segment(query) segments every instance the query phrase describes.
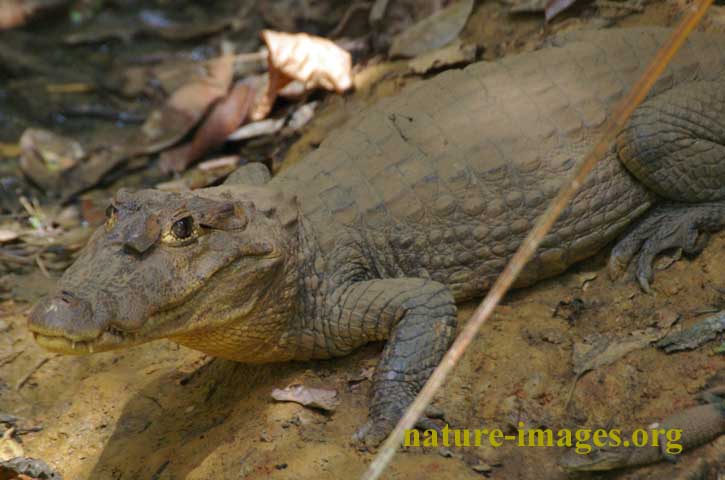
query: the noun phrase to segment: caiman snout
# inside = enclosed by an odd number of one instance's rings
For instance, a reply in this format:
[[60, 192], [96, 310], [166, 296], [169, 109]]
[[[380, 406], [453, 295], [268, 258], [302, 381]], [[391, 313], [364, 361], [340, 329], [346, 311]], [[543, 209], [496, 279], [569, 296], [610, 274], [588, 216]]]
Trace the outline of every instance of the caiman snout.
[[90, 303], [67, 291], [62, 291], [55, 295], [47, 298], [37, 304], [29, 316], [29, 328], [34, 334], [39, 343], [52, 350], [66, 350], [66, 346], [73, 348], [76, 343], [94, 341], [101, 333], [102, 327], [95, 322], [92, 309]]

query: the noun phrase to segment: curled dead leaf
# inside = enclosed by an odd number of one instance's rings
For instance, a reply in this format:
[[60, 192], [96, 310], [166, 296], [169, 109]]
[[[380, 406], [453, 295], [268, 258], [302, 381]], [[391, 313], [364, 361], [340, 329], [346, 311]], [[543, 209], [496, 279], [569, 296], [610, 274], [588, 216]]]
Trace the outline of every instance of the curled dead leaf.
[[232, 132], [243, 122], [247, 115], [254, 96], [252, 89], [247, 85], [238, 83], [226, 97], [216, 103], [201, 125], [195, 133], [191, 142], [166, 151], [161, 155], [160, 164], [162, 171], [168, 172], [172, 171], [179, 172], [184, 171], [192, 163], [200, 158], [207, 152], [223, 144], [226, 140], [228, 135]]
[[331, 41], [324, 38], [302, 33], [296, 34], [291, 34], [269, 30], [263, 30], [261, 35], [269, 50], [269, 58], [270, 68], [274, 68], [286, 76], [304, 83], [308, 90], [320, 88], [341, 93], [349, 89], [352, 85], [351, 69], [352, 63], [350, 54]]
[[307, 407], [316, 408], [328, 411], [334, 411], [340, 401], [335, 390], [322, 389], [307, 387], [300, 385], [291, 385], [284, 389], [274, 389], [272, 393], [273, 399], [280, 401], [295, 402]]
[[261, 35], [268, 48], [269, 55], [268, 59], [269, 71], [264, 95], [256, 102], [250, 117], [254, 121], [260, 120], [266, 117], [270, 111], [279, 92], [292, 81], [300, 81], [307, 91], [320, 88], [341, 93], [346, 91], [352, 87], [352, 60], [350, 54], [331, 41], [324, 38], [303, 33], [292, 34], [263, 29]]

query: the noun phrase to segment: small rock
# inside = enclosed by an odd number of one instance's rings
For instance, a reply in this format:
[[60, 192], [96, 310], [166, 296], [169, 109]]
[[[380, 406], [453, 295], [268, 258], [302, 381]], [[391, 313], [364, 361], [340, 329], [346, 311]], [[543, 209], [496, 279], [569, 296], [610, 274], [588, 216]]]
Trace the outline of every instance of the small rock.
[[322, 389], [306, 387], [302, 385], [292, 385], [284, 389], [275, 389], [272, 393], [272, 398], [278, 401], [294, 402], [308, 407], [321, 409], [327, 411], [334, 411], [340, 401], [335, 390]]
[[453, 457], [453, 452], [448, 448], [439, 448], [438, 450], [438, 454], [443, 457], [445, 458], [449, 458]]

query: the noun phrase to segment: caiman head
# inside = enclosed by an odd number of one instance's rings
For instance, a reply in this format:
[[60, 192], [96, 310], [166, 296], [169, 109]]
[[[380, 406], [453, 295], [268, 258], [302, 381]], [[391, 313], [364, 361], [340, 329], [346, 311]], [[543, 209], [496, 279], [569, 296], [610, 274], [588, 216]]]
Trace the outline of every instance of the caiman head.
[[36, 305], [29, 317], [29, 328], [40, 345], [52, 351], [70, 354], [83, 354], [120, 348], [162, 338], [167, 338], [214, 355], [236, 359], [265, 361], [264, 355], [275, 355], [276, 344], [286, 327], [283, 312], [296, 284], [290, 277], [297, 246], [297, 201], [262, 187], [222, 186], [192, 192], [176, 193], [155, 190], [119, 191], [108, 208], [106, 224], [95, 232], [77, 260], [60, 279], [57, 293]]

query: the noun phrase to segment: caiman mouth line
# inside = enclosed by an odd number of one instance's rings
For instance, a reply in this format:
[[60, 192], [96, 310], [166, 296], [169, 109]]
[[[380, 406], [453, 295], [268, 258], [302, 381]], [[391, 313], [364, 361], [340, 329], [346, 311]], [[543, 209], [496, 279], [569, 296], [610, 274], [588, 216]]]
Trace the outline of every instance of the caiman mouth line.
[[94, 349], [93, 344], [96, 340], [86, 341], [74, 341], [62, 336], [50, 336], [35, 332], [33, 332], [34, 339], [41, 347], [54, 352], [69, 354], [76, 354], [93, 353]]
[[111, 327], [98, 334], [95, 338], [86, 340], [74, 340], [62, 334], [55, 335], [31, 330], [35, 341], [42, 347], [52, 351], [67, 354], [74, 354], [81, 355], [113, 349], [125, 345], [129, 345], [136, 337], [135, 333], [122, 331], [115, 327]]

